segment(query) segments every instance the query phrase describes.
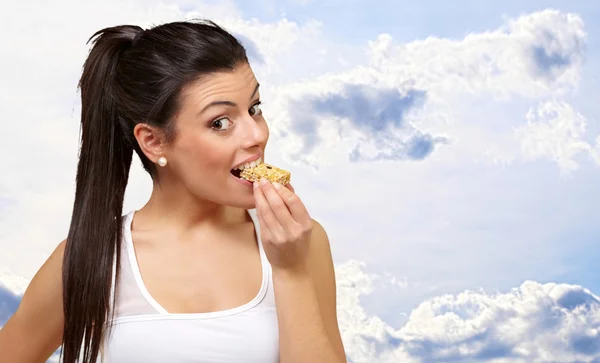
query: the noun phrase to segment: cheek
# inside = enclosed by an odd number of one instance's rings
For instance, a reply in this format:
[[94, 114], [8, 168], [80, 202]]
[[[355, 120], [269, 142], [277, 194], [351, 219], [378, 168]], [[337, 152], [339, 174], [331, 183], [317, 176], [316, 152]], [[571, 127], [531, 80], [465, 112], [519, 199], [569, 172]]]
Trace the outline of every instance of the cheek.
[[204, 138], [201, 140], [195, 139], [186, 140], [177, 151], [180, 154], [179, 159], [181, 163], [182, 170], [180, 171], [188, 174], [201, 173], [206, 175], [208, 170], [217, 170], [227, 164], [226, 156], [227, 154], [226, 150], [223, 150], [223, 145], [213, 142]]
[[219, 170], [230, 163], [227, 157], [228, 153], [229, 152], [218, 145], [203, 145], [196, 148], [193, 154], [193, 159], [191, 160], [199, 171], [209, 175], [211, 171]]

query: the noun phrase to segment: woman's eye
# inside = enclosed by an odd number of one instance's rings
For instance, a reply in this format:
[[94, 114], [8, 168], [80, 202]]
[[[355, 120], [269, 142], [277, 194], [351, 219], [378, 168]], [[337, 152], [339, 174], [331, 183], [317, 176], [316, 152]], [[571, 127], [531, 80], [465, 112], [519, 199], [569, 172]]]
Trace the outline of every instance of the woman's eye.
[[224, 131], [231, 127], [231, 122], [229, 119], [225, 118], [221, 119], [219, 119], [212, 122], [211, 127], [216, 130], [219, 131]]
[[262, 113], [260, 106], [261, 103], [259, 102], [251, 107], [249, 111], [250, 115], [253, 116], [258, 115]]

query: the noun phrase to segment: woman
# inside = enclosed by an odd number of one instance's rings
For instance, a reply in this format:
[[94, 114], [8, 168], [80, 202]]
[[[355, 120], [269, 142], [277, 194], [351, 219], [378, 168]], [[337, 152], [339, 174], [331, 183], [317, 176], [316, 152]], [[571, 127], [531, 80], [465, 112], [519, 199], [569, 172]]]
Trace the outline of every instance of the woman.
[[[43, 362], [62, 344], [63, 361], [132, 363], [171, 362], [346, 362], [337, 322], [335, 279], [328, 238], [322, 227], [311, 218], [292, 187], [263, 182], [251, 184], [234, 176], [231, 170], [263, 161], [269, 131], [260, 109], [259, 87], [242, 46], [234, 37], [212, 22], [172, 22], [146, 30], [136, 26], [118, 26], [97, 31], [80, 82], [82, 101], [82, 142], [77, 172], [75, 201], [69, 233], [33, 278], [17, 311], [0, 332], [0, 362]], [[145, 207], [122, 215], [122, 205], [134, 150], [153, 181], [153, 192]]]

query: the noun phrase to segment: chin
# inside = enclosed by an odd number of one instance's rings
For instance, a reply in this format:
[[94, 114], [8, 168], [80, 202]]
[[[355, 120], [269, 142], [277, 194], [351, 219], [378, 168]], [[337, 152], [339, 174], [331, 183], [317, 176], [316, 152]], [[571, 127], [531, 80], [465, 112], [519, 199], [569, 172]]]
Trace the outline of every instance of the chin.
[[256, 205], [255, 200], [253, 194], [248, 195], [250, 196], [244, 196], [238, 199], [230, 200], [231, 196], [229, 196], [224, 204], [231, 207], [245, 209], [254, 209]]
[[225, 194], [223, 199], [227, 201], [226, 204], [232, 207], [247, 209], [255, 209], [255, 199], [252, 184], [248, 182], [242, 183], [238, 180], [239, 181], [234, 181], [234, 185], [230, 193]]

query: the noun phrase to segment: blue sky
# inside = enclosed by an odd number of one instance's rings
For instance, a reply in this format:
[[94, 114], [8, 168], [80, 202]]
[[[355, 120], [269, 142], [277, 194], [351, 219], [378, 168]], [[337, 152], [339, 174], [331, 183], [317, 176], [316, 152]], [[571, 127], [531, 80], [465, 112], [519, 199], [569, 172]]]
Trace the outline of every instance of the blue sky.
[[[265, 115], [272, 131], [266, 159], [291, 170], [295, 187], [313, 215], [326, 228], [331, 241], [338, 279], [340, 324], [350, 362], [480, 362], [496, 356], [501, 362], [589, 362], [600, 359], [600, 281], [598, 277], [600, 181], [600, 104], [598, 100], [600, 48], [600, 4], [590, 1], [377, 1], [268, 1], [93, 1], [84, 5], [72, 0], [59, 0], [50, 5], [13, 1], [0, 6], [0, 14], [23, 14], [2, 19], [2, 39], [15, 45], [11, 57], [4, 57], [0, 75], [8, 86], [0, 91], [0, 104], [6, 115], [0, 126], [0, 133], [21, 133], [0, 145], [7, 172], [0, 181], [0, 286], [0, 325], [37, 269], [67, 231], [76, 161], [79, 99], [74, 87], [87, 51], [85, 41], [97, 28], [129, 22], [145, 26], [166, 21], [206, 16], [227, 27], [246, 44], [261, 87]], [[133, 166], [124, 211], [141, 207], [150, 193], [150, 182], [137, 163]], [[20, 72], [24, 65], [31, 65], [31, 72]]]

